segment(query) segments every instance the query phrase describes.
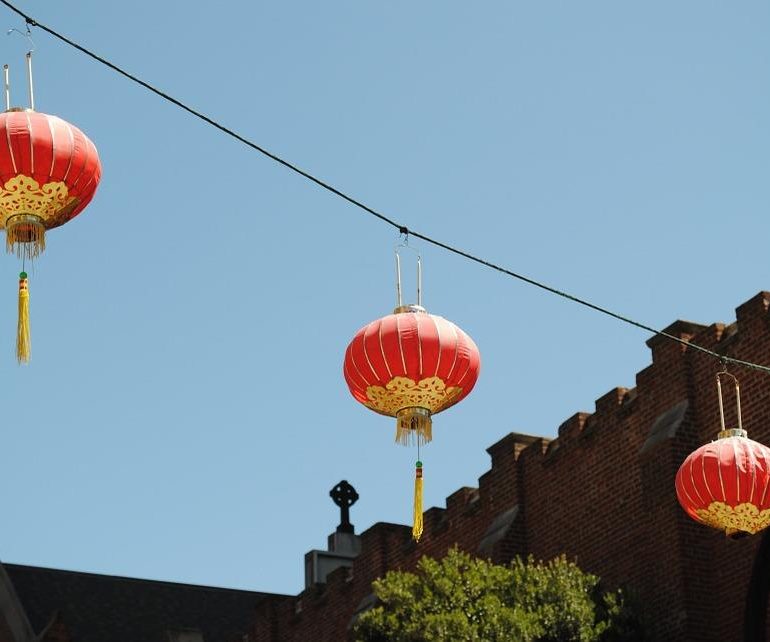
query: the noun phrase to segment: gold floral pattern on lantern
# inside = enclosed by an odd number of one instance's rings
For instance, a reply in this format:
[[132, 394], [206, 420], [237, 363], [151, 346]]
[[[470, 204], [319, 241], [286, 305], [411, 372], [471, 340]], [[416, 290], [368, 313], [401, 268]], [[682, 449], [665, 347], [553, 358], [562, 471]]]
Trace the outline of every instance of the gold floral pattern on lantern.
[[23, 214], [38, 216], [48, 227], [51, 222], [61, 223], [62, 215], [66, 216], [77, 204], [78, 198], [70, 197], [66, 184], [62, 182], [49, 182], [41, 186], [37, 181], [30, 177], [20, 174], [8, 180], [0, 190], [0, 215], [3, 227], [9, 217]]
[[743, 503], [733, 507], [721, 502], [716, 501], [711, 503], [707, 509], [697, 509], [696, 512], [700, 520], [706, 525], [731, 532], [740, 531], [754, 534], [770, 525], [770, 508], [760, 511], [755, 505], [748, 503]]
[[370, 408], [383, 414], [395, 416], [398, 411], [404, 408], [415, 407], [425, 408], [432, 413], [438, 412], [453, 401], [457, 397], [462, 394], [462, 387], [447, 387], [441, 378], [434, 376], [417, 381], [407, 377], [397, 376], [384, 386], [367, 386], [366, 394], [369, 401], [366, 405]]

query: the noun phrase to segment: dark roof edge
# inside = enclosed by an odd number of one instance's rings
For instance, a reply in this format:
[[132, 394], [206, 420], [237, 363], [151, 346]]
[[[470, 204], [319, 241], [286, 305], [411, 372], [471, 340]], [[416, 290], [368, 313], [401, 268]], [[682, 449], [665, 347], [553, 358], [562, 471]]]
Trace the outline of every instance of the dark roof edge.
[[[73, 575], [86, 576], [98, 578], [141, 583], [147, 583], [197, 589], [242, 593], [265, 597], [289, 597], [291, 595], [243, 589], [179, 582], [106, 574], [53, 568], [49, 567], [7, 563], [3, 563], [2, 566], [12, 569], [36, 571], [41, 571]], [[10, 582], [5, 574], [6, 579]]]

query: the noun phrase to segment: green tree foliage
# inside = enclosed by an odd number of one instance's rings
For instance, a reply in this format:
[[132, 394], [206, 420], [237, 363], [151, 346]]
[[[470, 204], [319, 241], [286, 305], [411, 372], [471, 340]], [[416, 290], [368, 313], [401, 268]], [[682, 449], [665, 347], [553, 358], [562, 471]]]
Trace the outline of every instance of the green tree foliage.
[[454, 548], [440, 561], [423, 556], [415, 573], [392, 571], [372, 585], [379, 605], [359, 616], [354, 628], [355, 639], [360, 642], [454, 642], [535, 641], [540, 642], [642, 640], [641, 627], [627, 605], [621, 591], [603, 592], [599, 587], [599, 578], [583, 571], [563, 556], [548, 562], [537, 562], [530, 556], [527, 560], [516, 559], [508, 566], [497, 565], [470, 556]]

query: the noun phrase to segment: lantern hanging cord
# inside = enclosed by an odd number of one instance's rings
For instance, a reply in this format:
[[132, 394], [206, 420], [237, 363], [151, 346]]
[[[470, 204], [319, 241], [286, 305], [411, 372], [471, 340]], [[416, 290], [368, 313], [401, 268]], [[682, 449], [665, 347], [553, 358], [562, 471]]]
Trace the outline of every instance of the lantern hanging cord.
[[47, 33], [174, 105], [315, 184], [358, 208], [395, 228], [401, 235], [420, 239], [439, 248], [538, 288], [640, 329], [683, 345], [712, 357], [722, 362], [770, 374], [770, 367], [726, 356], [622, 315], [603, 307], [503, 267], [445, 243], [415, 231], [399, 223], [288, 161], [271, 152], [229, 128], [157, 88], [47, 26], [37, 21], [6, 0], [0, 2], [25, 20], [27, 27], [37, 27]]
[[12, 33], [16, 33], [25, 38], [26, 38], [30, 45], [29, 53], [34, 52], [35, 48], [34, 40], [33, 42], [31, 35], [30, 27], [32, 23], [28, 20], [26, 23], [26, 32], [23, 32], [18, 29], [12, 28], [7, 30], [6, 35], [11, 35]]

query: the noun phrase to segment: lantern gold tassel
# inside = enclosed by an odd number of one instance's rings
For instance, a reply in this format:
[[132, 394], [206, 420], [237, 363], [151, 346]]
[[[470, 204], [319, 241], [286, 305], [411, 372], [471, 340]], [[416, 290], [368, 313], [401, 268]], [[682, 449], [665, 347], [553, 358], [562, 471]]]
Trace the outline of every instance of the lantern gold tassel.
[[416, 461], [414, 501], [412, 538], [418, 543], [423, 533], [423, 488], [422, 465], [421, 461]]
[[397, 421], [397, 430], [395, 442], [406, 446], [414, 444], [415, 440], [420, 445], [429, 443], [432, 439], [432, 421], [430, 411], [425, 408], [417, 407], [410, 407], [399, 410], [396, 415]]
[[30, 358], [31, 346], [29, 316], [29, 296], [27, 275], [26, 272], [21, 272], [19, 282], [18, 321], [17, 331], [16, 354], [19, 364], [28, 362]]

